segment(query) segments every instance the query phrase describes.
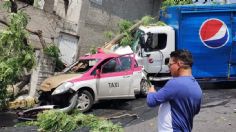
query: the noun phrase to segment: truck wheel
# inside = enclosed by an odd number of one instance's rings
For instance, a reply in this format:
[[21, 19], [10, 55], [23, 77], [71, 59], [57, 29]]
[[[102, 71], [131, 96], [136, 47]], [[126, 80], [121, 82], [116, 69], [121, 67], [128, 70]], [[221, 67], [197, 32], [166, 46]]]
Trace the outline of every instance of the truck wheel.
[[84, 90], [78, 93], [79, 94], [77, 100], [77, 106], [76, 106], [81, 112], [85, 112], [89, 110], [92, 106], [94, 101], [92, 96], [91, 93], [86, 90]]
[[150, 87], [148, 81], [146, 79], [142, 79], [140, 83], [140, 94], [144, 96], [146, 96], [148, 92], [148, 88]]

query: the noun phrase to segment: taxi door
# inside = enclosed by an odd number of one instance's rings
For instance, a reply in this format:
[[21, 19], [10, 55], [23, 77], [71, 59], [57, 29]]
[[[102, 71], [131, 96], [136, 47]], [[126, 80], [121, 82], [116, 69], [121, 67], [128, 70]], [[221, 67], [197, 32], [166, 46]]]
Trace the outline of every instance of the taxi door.
[[132, 63], [130, 56], [119, 56], [121, 57], [111, 59], [101, 67], [101, 71], [100, 76], [97, 83], [98, 89], [98, 94], [99, 98], [120, 98], [130, 96], [130, 91], [132, 75], [131, 65]]

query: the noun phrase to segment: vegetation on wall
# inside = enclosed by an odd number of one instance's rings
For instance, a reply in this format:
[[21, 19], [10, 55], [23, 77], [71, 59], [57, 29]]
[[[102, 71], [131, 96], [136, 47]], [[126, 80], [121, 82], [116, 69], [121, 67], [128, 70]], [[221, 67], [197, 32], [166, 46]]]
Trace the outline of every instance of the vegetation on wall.
[[27, 43], [27, 40], [25, 39], [28, 35], [28, 33], [25, 29], [28, 21], [27, 18], [26, 14], [22, 12], [17, 12], [19, 13], [12, 13], [10, 19], [9, 27], [2, 31], [0, 31], [0, 109], [4, 108], [4, 106], [6, 106], [7, 99], [6, 101], [7, 96], [6, 91], [7, 85], [9, 85], [13, 84], [18, 81], [21, 76], [22, 76], [24, 69], [30, 70], [34, 65], [35, 63], [34, 55], [33, 50]]
[[56, 67], [55, 72], [60, 71], [62, 71], [65, 67], [64, 63], [63, 63], [59, 57], [60, 57], [60, 49], [54, 44], [49, 44], [49, 46], [47, 46], [47, 47], [43, 49], [44, 53], [44, 54], [48, 55], [48, 56], [53, 58], [54, 59], [55, 59], [56, 66], [54, 67]]
[[44, 53], [49, 56], [55, 58], [59, 58], [60, 55], [60, 51], [58, 47], [54, 44], [50, 44], [49, 46], [44, 49]]

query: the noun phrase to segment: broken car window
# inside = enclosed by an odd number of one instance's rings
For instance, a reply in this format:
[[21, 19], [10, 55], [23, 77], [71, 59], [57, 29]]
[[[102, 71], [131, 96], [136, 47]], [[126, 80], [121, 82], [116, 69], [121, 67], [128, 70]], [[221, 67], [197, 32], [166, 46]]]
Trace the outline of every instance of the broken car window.
[[115, 59], [113, 59], [111, 60], [103, 66], [102, 71], [102, 73], [109, 73], [118, 71], [117, 66], [118, 68], [117, 63]]
[[86, 60], [80, 60], [78, 64], [71, 69], [72, 71], [81, 73], [82, 72], [86, 72], [87, 71], [95, 65], [98, 61], [97, 59], [90, 59]]
[[123, 71], [131, 69], [131, 58], [128, 56], [123, 56], [121, 57], [120, 58], [121, 65], [120, 66], [120, 71]]

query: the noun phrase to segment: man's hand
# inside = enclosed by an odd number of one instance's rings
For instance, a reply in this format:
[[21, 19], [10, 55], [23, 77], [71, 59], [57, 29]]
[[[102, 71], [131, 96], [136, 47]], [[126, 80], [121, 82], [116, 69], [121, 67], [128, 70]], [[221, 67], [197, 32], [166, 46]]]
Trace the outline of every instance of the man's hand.
[[154, 85], [151, 85], [148, 90], [148, 92], [156, 92], [156, 91], [154, 87]]

